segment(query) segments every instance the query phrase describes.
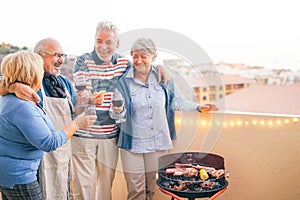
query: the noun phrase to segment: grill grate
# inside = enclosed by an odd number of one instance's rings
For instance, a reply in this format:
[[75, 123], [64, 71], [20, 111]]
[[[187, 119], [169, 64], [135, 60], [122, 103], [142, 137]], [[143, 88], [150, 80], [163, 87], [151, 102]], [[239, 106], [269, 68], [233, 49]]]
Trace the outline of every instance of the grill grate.
[[[194, 191], [199, 192], [213, 190], [220, 188], [224, 185], [224, 172], [221, 176], [217, 177], [213, 177], [209, 172], [209, 178], [203, 181], [200, 177], [199, 171], [197, 170], [197, 174], [192, 176], [179, 175], [175, 175], [172, 173], [166, 173], [167, 169], [176, 169], [176, 164], [167, 167], [163, 169], [160, 169], [158, 173], [159, 175], [160, 184], [164, 186], [164, 188], [167, 188], [175, 190], [184, 191]], [[197, 164], [193, 163], [195, 164], [191, 164], [185, 165], [189, 168], [199, 168], [197, 169], [203, 168], [213, 168], [209, 166], [205, 166]], [[183, 169], [185, 168], [180, 168]]]
[[[177, 195], [181, 197], [186, 197], [190, 199], [205, 197], [209, 197], [226, 188], [229, 182], [226, 179], [227, 172], [225, 172], [224, 163], [224, 159], [220, 156], [215, 154], [195, 152], [185, 152], [183, 153], [168, 154], [159, 158], [158, 163], [159, 168], [158, 171], [158, 176], [157, 185], [161, 188], [172, 193]], [[207, 173], [208, 177], [206, 180], [202, 180], [200, 176], [200, 169], [205, 169]], [[181, 171], [183, 173], [177, 173]], [[195, 169], [197, 170], [190, 170]]]
[[[172, 169], [176, 168], [176, 165], [172, 165], [158, 171], [159, 176], [161, 176], [164, 180], [173, 181], [181, 181], [195, 183], [201, 183], [205, 182], [210, 181], [210, 182], [217, 181], [225, 176], [225, 171], [223, 170], [222, 169], [223, 173], [219, 177], [215, 177], [208, 173], [209, 177], [207, 180], [202, 180], [200, 177], [199, 171], [198, 171], [196, 176], [175, 175], [172, 173], [166, 173], [167, 169]], [[190, 168], [194, 168], [192, 167], [193, 165], [195, 169], [198, 168], [209, 168], [213, 169], [213, 168], [209, 166], [205, 166], [197, 164], [191, 164], [191, 166], [188, 167]]]

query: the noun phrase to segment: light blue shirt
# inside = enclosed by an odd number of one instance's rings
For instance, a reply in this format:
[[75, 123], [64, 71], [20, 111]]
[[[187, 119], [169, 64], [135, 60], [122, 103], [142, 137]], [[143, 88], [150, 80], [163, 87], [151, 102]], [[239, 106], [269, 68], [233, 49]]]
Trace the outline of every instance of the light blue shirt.
[[[146, 85], [134, 77], [134, 70], [132, 67], [126, 76], [126, 78], [130, 78], [130, 85], [132, 104], [132, 149], [128, 151], [135, 153], [146, 153], [155, 152], [161, 150], [167, 150], [173, 148], [172, 142], [170, 136], [167, 119], [165, 108], [166, 98], [164, 90], [157, 80], [156, 75], [154, 70], [151, 70]], [[197, 109], [198, 104], [188, 101], [175, 89], [175, 109], [178, 110], [192, 111]], [[117, 119], [124, 116], [126, 112], [126, 110], [119, 114], [115, 113], [111, 110], [111, 118]], [[122, 94], [116, 89], [115, 94], [116, 98]]]

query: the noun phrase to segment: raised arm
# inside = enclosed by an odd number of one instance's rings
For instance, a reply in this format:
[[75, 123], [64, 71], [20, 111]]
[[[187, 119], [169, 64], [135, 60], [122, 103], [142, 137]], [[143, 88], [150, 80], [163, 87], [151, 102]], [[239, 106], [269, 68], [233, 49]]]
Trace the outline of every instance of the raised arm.
[[219, 110], [217, 106], [215, 104], [211, 103], [200, 104], [198, 103], [193, 102], [185, 98], [185, 97], [180, 91], [180, 90], [176, 84], [174, 86], [174, 90], [175, 98], [174, 105], [176, 110], [180, 110], [189, 111], [196, 110], [199, 112], [206, 112], [217, 111]]

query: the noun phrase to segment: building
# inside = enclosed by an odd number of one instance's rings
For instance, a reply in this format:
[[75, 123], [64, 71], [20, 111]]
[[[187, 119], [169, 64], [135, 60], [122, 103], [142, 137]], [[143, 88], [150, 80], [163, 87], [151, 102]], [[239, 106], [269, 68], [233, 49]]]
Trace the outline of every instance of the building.
[[223, 102], [217, 102], [222, 110], [230, 111], [245, 112], [266, 113], [270, 114], [299, 115], [300, 113], [300, 84], [284, 85], [265, 85], [255, 84], [241, 90], [240, 91], [225, 97]]
[[228, 95], [229, 95], [247, 87], [248, 87], [256, 82], [255, 81], [251, 79], [243, 78], [238, 75], [227, 75], [221, 74], [223, 75], [213, 74], [204, 74], [203, 76], [197, 75], [199, 76], [194, 76], [188, 79], [189, 84], [193, 89], [195, 96], [197, 102], [202, 103], [213, 102], [219, 99], [221, 99]]

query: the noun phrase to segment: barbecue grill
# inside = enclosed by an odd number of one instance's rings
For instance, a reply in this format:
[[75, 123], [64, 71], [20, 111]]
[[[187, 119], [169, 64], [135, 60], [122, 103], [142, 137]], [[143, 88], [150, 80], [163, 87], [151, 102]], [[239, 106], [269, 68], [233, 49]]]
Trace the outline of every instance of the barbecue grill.
[[[218, 155], [209, 153], [193, 152], [185, 152], [183, 153], [179, 153], [169, 154], [162, 156], [158, 159], [158, 177], [157, 184], [162, 192], [169, 195], [174, 199], [188, 198], [189, 200], [193, 200], [196, 198], [205, 198], [209, 197], [210, 200], [214, 199], [222, 193], [227, 190], [228, 182], [226, 179], [227, 172], [225, 172], [224, 161], [223, 157]], [[204, 181], [198, 172], [198, 170], [203, 169], [207, 169], [209, 177]], [[198, 173], [191, 174], [187, 174], [186, 171], [191, 169], [198, 169], [191, 171], [195, 171]], [[181, 172], [176, 174], [176, 171]], [[174, 171], [174, 173], [170, 173]]]

